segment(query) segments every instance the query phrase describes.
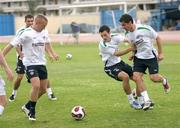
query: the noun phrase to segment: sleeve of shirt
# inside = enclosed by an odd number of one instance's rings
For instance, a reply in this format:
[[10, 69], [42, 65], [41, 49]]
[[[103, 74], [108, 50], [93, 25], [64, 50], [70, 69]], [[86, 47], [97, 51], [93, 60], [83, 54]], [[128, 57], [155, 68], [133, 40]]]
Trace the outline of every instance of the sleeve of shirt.
[[156, 39], [158, 35], [158, 34], [150, 25], [149, 28], [151, 31], [151, 36], [150, 34], [151, 38]]
[[114, 41], [118, 44], [117, 45], [123, 42], [124, 42], [125, 38], [125, 37], [126, 36], [118, 35], [114, 37]]
[[23, 34], [19, 36], [15, 36], [15, 38], [9, 43], [12, 45], [15, 47], [17, 47], [20, 43], [21, 45], [23, 41], [24, 43], [25, 38], [25, 35]]
[[100, 47], [102, 53], [107, 54], [114, 55], [115, 51], [115, 48], [114, 48], [107, 44], [101, 42], [99, 47]]

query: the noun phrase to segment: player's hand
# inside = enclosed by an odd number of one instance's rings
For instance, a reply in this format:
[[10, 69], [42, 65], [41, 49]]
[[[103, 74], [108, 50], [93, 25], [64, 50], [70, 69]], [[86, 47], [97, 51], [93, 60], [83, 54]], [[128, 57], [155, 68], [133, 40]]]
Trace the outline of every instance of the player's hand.
[[8, 80], [13, 81], [14, 77], [13, 73], [12, 73], [11, 69], [7, 68], [5, 71], [7, 75]]
[[134, 55], [133, 55], [129, 57], [128, 60], [131, 61], [134, 59]]
[[54, 56], [54, 60], [57, 60], [55, 61], [59, 60], [59, 55], [55, 53]]
[[158, 59], [157, 57], [158, 61], [160, 61], [164, 59], [164, 55], [161, 53], [159, 54], [158, 55]]
[[52, 62], [54, 59], [55, 58], [51, 55], [48, 56], [50, 61]]
[[24, 55], [21, 51], [19, 55], [22, 60], [24, 56]]

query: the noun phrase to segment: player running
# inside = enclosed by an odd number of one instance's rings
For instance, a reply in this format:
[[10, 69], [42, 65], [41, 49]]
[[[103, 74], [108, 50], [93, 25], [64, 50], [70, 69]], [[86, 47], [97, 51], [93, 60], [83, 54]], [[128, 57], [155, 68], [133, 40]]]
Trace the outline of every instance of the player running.
[[[137, 24], [135, 24], [131, 16], [127, 14], [123, 14], [119, 21], [122, 27], [122, 28], [126, 30], [126, 37], [132, 42], [134, 47], [136, 47], [136, 52], [134, 53], [133, 60], [134, 61], [133, 68], [133, 76], [139, 90], [141, 90], [140, 87], [145, 86], [145, 85], [143, 81], [143, 76], [147, 68], [148, 70], [150, 79], [154, 82], [161, 82], [163, 86], [165, 93], [168, 93], [170, 90], [170, 84], [169, 84], [167, 79], [159, 74], [159, 61], [163, 60], [164, 58], [162, 50], [161, 41], [160, 37], [159, 36], [155, 30], [151, 27], [147, 25]], [[153, 40], [155, 40], [157, 44], [157, 52], [156, 50], [153, 46]], [[146, 98], [145, 98], [145, 99], [149, 100]]]
[[36, 120], [35, 113], [36, 115], [35, 107], [36, 109], [36, 104], [38, 100], [46, 91], [47, 86], [48, 82], [48, 75], [46, 67], [46, 64], [45, 51], [47, 52], [51, 60], [58, 60], [59, 56], [54, 52], [48, 39], [48, 34], [45, 30], [46, 25], [47, 27], [48, 19], [43, 15], [37, 15], [33, 24], [31, 27], [25, 29], [22, 34], [17, 37], [15, 37], [13, 41], [4, 48], [3, 53], [5, 56], [13, 47], [17, 47], [20, 44], [24, 45], [23, 46], [22, 53], [23, 51], [24, 56], [22, 61], [26, 69], [26, 73], [28, 77], [30, 80], [32, 87], [29, 100], [23, 107], [22, 105], [22, 109], [31, 121], [35, 121]]
[[[124, 90], [128, 98], [128, 100], [131, 106], [136, 109], [141, 109], [142, 107], [138, 102], [136, 102], [132, 94], [129, 82], [129, 78], [131, 78], [132, 80], [133, 74], [132, 67], [125, 63], [120, 57], [121, 56], [130, 52], [134, 50], [134, 48], [129, 48], [125, 50], [121, 51], [118, 50], [119, 44], [123, 42], [130, 42], [124, 36], [118, 35], [111, 35], [110, 33], [110, 29], [108, 26], [104, 25], [100, 27], [99, 32], [102, 38], [102, 39], [99, 44], [99, 46], [100, 54], [105, 65], [104, 70], [107, 74], [109, 76], [113, 78], [118, 81], [122, 81], [123, 87]], [[144, 111], [145, 110], [150, 109], [148, 108], [152, 105], [148, 102], [143, 106]], [[145, 95], [148, 97], [147, 91]]]
[[[17, 49], [16, 47], [17, 55], [17, 65], [16, 69], [17, 77], [14, 83], [12, 94], [9, 98], [9, 101], [12, 102], [15, 100], [17, 93], [17, 91], [20, 86], [20, 85], [25, 73], [25, 66], [23, 64], [22, 60], [23, 56], [22, 49], [22, 45], [18, 45]], [[34, 20], [34, 16], [30, 15], [26, 15], [25, 18], [25, 23], [26, 25], [20, 28], [17, 32], [16, 36], [18, 36], [22, 34], [24, 30], [32, 25]], [[51, 100], [57, 100], [57, 99], [53, 93], [51, 88], [50, 85], [49, 80], [48, 83], [47, 90], [46, 90], [48, 94], [48, 98]]]

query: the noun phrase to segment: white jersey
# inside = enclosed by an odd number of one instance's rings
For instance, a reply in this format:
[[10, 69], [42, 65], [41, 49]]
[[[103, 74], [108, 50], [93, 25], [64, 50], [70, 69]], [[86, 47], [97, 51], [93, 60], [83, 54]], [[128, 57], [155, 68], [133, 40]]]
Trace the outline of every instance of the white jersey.
[[14, 40], [9, 43], [15, 47], [17, 47], [20, 43], [23, 47], [23, 49], [22, 51], [24, 55], [23, 59], [23, 63], [25, 66], [36, 65], [46, 65], [45, 52], [45, 43], [50, 43], [47, 30], [44, 30], [40, 32], [35, 31], [33, 28], [29, 27], [30, 28], [27, 28], [20, 34], [14, 38]]
[[136, 23], [136, 27], [134, 31], [133, 32], [129, 32], [129, 30], [126, 34], [127, 38], [137, 47], [137, 51], [135, 55], [137, 58], [144, 59], [150, 59], [155, 57], [154, 54], [155, 53], [156, 55], [156, 50], [153, 46], [153, 42], [157, 37], [157, 32], [155, 32], [153, 28], [147, 25], [137, 24]]
[[114, 55], [115, 51], [119, 50], [119, 44], [125, 40], [125, 37], [120, 35], [112, 35], [111, 37], [111, 41], [109, 42], [104, 42], [102, 39], [99, 43], [99, 47], [100, 55], [102, 56], [102, 60], [105, 64], [106, 67], [108, 67], [116, 64], [120, 62], [121, 60], [121, 58]]
[[[16, 37], [17, 37], [22, 34], [27, 27], [25, 26], [22, 27], [16, 31]], [[20, 49], [22, 52], [22, 45], [19, 44]], [[16, 53], [18, 59], [19, 55], [16, 51]], [[19, 58], [20, 60], [22, 59], [20, 58]]]

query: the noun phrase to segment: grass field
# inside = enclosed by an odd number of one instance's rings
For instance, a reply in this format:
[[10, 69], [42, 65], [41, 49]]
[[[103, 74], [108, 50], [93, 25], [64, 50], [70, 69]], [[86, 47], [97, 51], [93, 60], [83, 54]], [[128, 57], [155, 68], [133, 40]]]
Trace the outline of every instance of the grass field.
[[[54, 92], [59, 99], [56, 101], [49, 101], [46, 94], [38, 101], [36, 110], [37, 114], [36, 113], [37, 122], [30, 122], [21, 111], [21, 106], [28, 100], [30, 85], [24, 79], [18, 92], [16, 101], [12, 103], [8, 103], [3, 115], [0, 119], [0, 128], [73, 128], [176, 128], [180, 127], [180, 76], [179, 77], [180, 71], [180, 44], [165, 44], [163, 48], [165, 59], [160, 64], [160, 73], [167, 77], [172, 86], [172, 91], [168, 94], [165, 95], [161, 84], [155, 84], [148, 79], [148, 75], [145, 76], [145, 81], [151, 98], [155, 103], [154, 109], [149, 111], [137, 110], [131, 109], [127, 101], [127, 98], [122, 89], [121, 84], [123, 84], [107, 77], [103, 70], [103, 65], [99, 56], [98, 55], [98, 48], [96, 44], [89, 44], [85, 45], [81, 45], [77, 46], [73, 45], [63, 45], [65, 46], [55, 45], [54, 47], [61, 57], [59, 62], [48, 63], [49, 78]], [[83, 121], [76, 121], [71, 118], [70, 110], [76, 105], [81, 105], [85, 107], [87, 114]], [[8, 54], [6, 58], [12, 69], [16, 68], [15, 67], [16, 60], [15, 49]], [[6, 81], [7, 87], [6, 85], [7, 96], [11, 95], [12, 87], [12, 83]], [[64, 58], [67, 53], [71, 53], [73, 55], [73, 59], [69, 61]], [[128, 55], [121, 57], [130, 64], [133, 64], [127, 60]], [[6, 79], [1, 69], [0, 74]], [[136, 85], [132, 82], [131, 82], [132, 89]], [[124, 49], [126, 46], [123, 46]]]

